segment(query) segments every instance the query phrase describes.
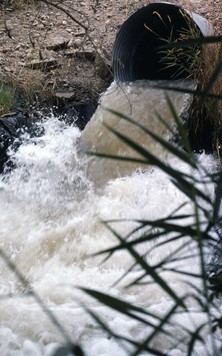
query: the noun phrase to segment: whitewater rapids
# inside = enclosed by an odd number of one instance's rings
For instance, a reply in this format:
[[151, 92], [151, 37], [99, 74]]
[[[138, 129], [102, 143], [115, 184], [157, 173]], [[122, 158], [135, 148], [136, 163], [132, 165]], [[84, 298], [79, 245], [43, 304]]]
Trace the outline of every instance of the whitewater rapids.
[[[107, 162], [95, 163], [93, 158], [83, 153], [82, 149], [106, 149], [110, 152], [124, 153], [125, 149], [121, 144], [117, 146], [98, 125], [102, 114], [99, 107], [98, 117], [93, 119], [82, 134], [75, 125], [67, 125], [58, 118], [51, 115], [38, 124], [45, 129], [41, 137], [30, 138], [28, 134], [24, 134], [23, 143], [16, 152], [11, 151], [11, 158], [16, 166], [9, 175], [0, 177], [0, 247], [64, 327], [72, 340], [80, 345], [87, 356], [122, 356], [129, 355], [131, 347], [120, 344], [100, 329], [96, 323], [83, 308], [84, 305], [97, 313], [108, 326], [126, 337], [141, 340], [146, 336], [146, 328], [135, 321], [102, 306], [75, 287], [80, 286], [96, 289], [113, 295], [157, 313], [165, 313], [172, 304], [172, 300], [155, 284], [138, 287], [124, 288], [135, 276], [137, 272], [132, 272], [120, 283], [114, 284], [129, 268], [133, 262], [131, 257], [125, 252], [118, 253], [101, 265], [102, 257], [89, 257], [94, 253], [114, 245], [116, 241], [114, 237], [100, 221], [112, 219], [154, 219], [168, 215], [187, 199], [172, 183], [167, 176], [156, 168], [144, 167], [124, 168], [112, 162], [111, 168]], [[0, 356], [51, 356], [57, 346], [64, 343], [63, 336], [32, 296], [28, 296], [24, 285], [4, 261], [0, 258]], [[148, 98], [141, 97], [141, 90], [138, 86], [125, 88], [129, 95], [132, 91], [134, 99], [124, 95], [126, 101], [120, 98], [120, 94], [109, 102], [106, 96], [104, 106], [109, 107], [113, 100], [120, 100], [115, 106], [120, 109], [129, 105], [127, 114], [145, 115], [145, 121], [149, 120], [147, 108], [144, 103]], [[153, 344], [167, 354], [177, 356], [184, 355], [185, 351], [183, 347], [174, 348], [169, 340], [161, 335]], [[186, 294], [188, 286], [174, 274], [167, 274], [167, 281], [181, 295]], [[203, 154], [198, 157], [204, 167], [210, 172], [215, 171], [217, 165], [214, 157]], [[192, 329], [195, 322], [191, 311], [191, 317], [184, 313], [177, 317], [180, 324]], [[135, 227], [135, 223], [129, 221], [117, 224], [118, 232], [125, 235]], [[168, 246], [169, 250], [150, 253], [149, 258], [154, 264], [163, 256], [158, 253], [166, 254], [177, 246]], [[170, 163], [185, 172], [188, 168], [175, 158], [170, 158]], [[175, 100], [179, 109], [185, 104], [181, 95]], [[193, 213], [193, 207], [188, 204], [184, 207], [183, 213]], [[200, 344], [195, 351], [204, 356], [206, 351]], [[198, 265], [194, 258], [191, 268], [193, 272], [198, 270]], [[142, 245], [139, 252], [144, 253], [149, 246]], [[205, 316], [199, 313], [198, 322], [204, 320]], [[209, 194], [213, 194], [213, 186], [209, 184]], [[191, 304], [189, 308], [195, 312], [196, 304]], [[206, 345], [211, 344], [206, 333]], [[162, 96], [161, 106], [167, 105]], [[108, 93], [110, 98], [113, 86]], [[179, 328], [175, 333], [181, 334]], [[136, 112], [136, 105], [140, 112]]]

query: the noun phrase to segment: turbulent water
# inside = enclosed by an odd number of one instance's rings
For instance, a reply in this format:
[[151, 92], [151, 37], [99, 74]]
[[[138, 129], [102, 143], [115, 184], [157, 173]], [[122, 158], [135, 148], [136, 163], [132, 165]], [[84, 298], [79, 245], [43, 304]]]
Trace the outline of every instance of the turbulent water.
[[[101, 257], [90, 257], [93, 253], [109, 247], [116, 243], [115, 237], [100, 221], [111, 219], [154, 219], [168, 215], [187, 199], [176, 189], [167, 176], [157, 169], [149, 167], [122, 167], [116, 163], [100, 162], [83, 153], [82, 149], [99, 149], [114, 153], [127, 154], [127, 149], [106, 131], [101, 124], [103, 117], [113, 127], [118, 124], [118, 120], [100, 108], [82, 134], [75, 125], [69, 126], [54, 116], [48, 117], [39, 125], [44, 127], [44, 133], [41, 137], [31, 138], [26, 134], [23, 143], [16, 152], [10, 152], [16, 168], [8, 175], [0, 178], [0, 248], [13, 263], [48, 308], [51, 310], [72, 340], [79, 343], [87, 356], [122, 356], [130, 354], [130, 347], [119, 343], [99, 328], [97, 324], [83, 308], [83, 304], [100, 316], [105, 323], [113, 330], [128, 338], [140, 340], [146, 337], [146, 328], [139, 323], [113, 311], [101, 305], [75, 287], [80, 286], [97, 289], [141, 306], [152, 312], [165, 313], [172, 304], [172, 299], [154, 284], [138, 287], [124, 288], [137, 275], [137, 271], [130, 272], [122, 282], [114, 284], [132, 265], [132, 258], [125, 252], [120, 252], [101, 264]], [[1, 255], [0, 266], [0, 356], [30, 356], [51, 355], [58, 345], [65, 343], [63, 335], [32, 295], [27, 295], [28, 287]], [[150, 105], [161, 111], [161, 115], [169, 115], [163, 92], [147, 89], [144, 82], [119, 88], [113, 83], [102, 100], [103, 106], [110, 107], [137, 117], [145, 124], [159, 132], [159, 125], [154, 114], [150, 114]], [[183, 355], [185, 350], [184, 346], [172, 347], [172, 342], [161, 335], [154, 342], [153, 346], [172, 355]], [[201, 314], [195, 314], [196, 305], [191, 303], [190, 310], [194, 312], [195, 317], [182, 314], [177, 316], [177, 321], [191, 330], [195, 322], [200, 323], [206, 317]], [[167, 273], [167, 280], [177, 291], [180, 296], [186, 293], [189, 287], [174, 274]], [[160, 155], [159, 148], [154, 147], [128, 125], [119, 127], [147, 146], [151, 145], [153, 151]], [[154, 263], [177, 246], [170, 245], [157, 252], [150, 252], [149, 259]], [[198, 158], [209, 171], [215, 170], [216, 163], [213, 158], [204, 154]], [[118, 232], [124, 236], [135, 227], [135, 223], [129, 221], [117, 224]], [[178, 94], [172, 98], [180, 113], [187, 104], [187, 98]], [[186, 172], [187, 167], [174, 158], [168, 158], [171, 164]], [[198, 263], [194, 258], [190, 267], [193, 272], [198, 270]], [[199, 344], [196, 351], [203, 356], [206, 351]], [[194, 212], [189, 204], [184, 207], [184, 213]], [[138, 252], [144, 253], [150, 246], [143, 244]], [[180, 336], [180, 329], [175, 329], [175, 335]], [[205, 340], [208, 345], [208, 334], [205, 330]], [[213, 187], [209, 185], [209, 194], [213, 193]]]
[[[139, 142], [143, 147], [163, 158], [166, 154], [160, 145], [139, 128], [120, 118], [106, 109], [111, 109], [131, 117], [136, 120], [139, 124], [144, 125], [154, 133], [158, 133], [159, 136], [169, 139], [173, 136], [170, 130], [175, 131], [175, 125], [172, 119], [172, 115], [166, 103], [166, 92], [163, 90], [150, 88], [147, 81], [137, 81], [132, 85], [112, 83], [102, 98], [101, 104], [97, 110], [96, 114], [86, 127], [82, 135], [81, 145], [82, 149], [106, 153], [113, 155], [121, 155], [125, 156], [138, 157], [134, 152], [111, 132], [107, 128], [104, 124], [108, 125], [119, 132], [132, 138], [135, 142]], [[133, 164], [114, 161], [99, 159], [94, 159], [89, 169], [95, 181], [102, 183], [108, 179], [132, 173], [138, 166]], [[191, 96], [187, 94], [183, 95], [179, 93], [168, 91], [168, 94], [172, 102], [177, 109], [178, 116], [186, 116], [191, 100]], [[189, 81], [183, 81], [180, 85], [189, 89], [193, 89], [196, 83]], [[168, 82], [168, 86], [180, 86], [179, 81]], [[167, 82], [160, 82], [150, 82], [149, 84], [162, 85], [167, 85]], [[163, 118], [166, 124], [157, 119], [157, 113]], [[167, 131], [165, 124], [170, 125]]]

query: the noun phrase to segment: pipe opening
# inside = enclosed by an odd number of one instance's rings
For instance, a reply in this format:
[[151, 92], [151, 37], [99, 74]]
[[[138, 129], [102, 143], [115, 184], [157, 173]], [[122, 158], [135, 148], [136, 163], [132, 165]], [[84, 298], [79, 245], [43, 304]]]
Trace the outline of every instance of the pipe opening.
[[196, 61], [201, 49], [197, 46], [193, 46], [188, 48], [160, 49], [159, 47], [171, 42], [199, 37], [203, 35], [199, 27], [188, 12], [176, 5], [165, 3], [154, 3], [140, 9], [128, 18], [121, 27], [118, 33], [113, 47], [112, 60], [113, 71], [115, 80], [120, 81], [132, 81], [145, 79], [152, 80], [165, 80], [187, 78], [190, 74], [195, 65]]

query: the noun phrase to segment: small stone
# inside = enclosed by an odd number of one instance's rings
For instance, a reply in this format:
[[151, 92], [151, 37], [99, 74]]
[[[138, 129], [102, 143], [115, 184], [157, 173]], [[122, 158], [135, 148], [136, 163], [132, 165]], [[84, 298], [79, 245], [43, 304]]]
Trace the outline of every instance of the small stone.
[[65, 38], [67, 37], [58, 34], [57, 36], [55, 33], [52, 33], [51, 35], [47, 37], [45, 43], [46, 43], [46, 47], [47, 49], [56, 51], [59, 50], [66, 48], [67, 48], [68, 44], [70, 40], [70, 38]]
[[38, 29], [43, 30], [45, 28], [44, 23], [43, 25], [42, 23], [38, 25]]
[[31, 48], [27, 51], [26, 58], [29, 59], [33, 58], [34, 49], [32, 48]]
[[78, 32], [74, 34], [76, 37], [82, 37], [86, 35], [86, 32], [84, 31], [80, 31], [82, 32]]
[[75, 92], [58, 92], [54, 95], [58, 98], [61, 99], [74, 99], [75, 97]]
[[68, 48], [73, 47], [74, 43], [73, 39], [72, 39], [68, 42], [67, 46]]
[[49, 71], [50, 70], [55, 68], [59, 66], [57, 60], [55, 59], [46, 59], [42, 60], [33, 60], [26, 64], [25, 66], [30, 69], [35, 70]]
[[83, 42], [80, 38], [76, 38], [78, 39], [75, 39], [73, 43], [74, 47], [78, 47], [77, 48], [81, 46]]
[[95, 60], [95, 51], [93, 50], [82, 50], [84, 51], [76, 50], [69, 50], [64, 53], [65, 56], [72, 58], [83, 58], [93, 61]]

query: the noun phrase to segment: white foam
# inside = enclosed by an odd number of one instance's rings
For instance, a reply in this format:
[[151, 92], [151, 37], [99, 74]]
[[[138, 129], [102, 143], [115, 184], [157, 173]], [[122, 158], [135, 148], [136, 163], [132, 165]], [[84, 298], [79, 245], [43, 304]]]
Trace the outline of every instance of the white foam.
[[[26, 140], [13, 156], [17, 166], [8, 178], [0, 180], [0, 200], [1, 204], [0, 225], [0, 247], [13, 261], [42, 299], [55, 315], [73, 340], [81, 344], [87, 355], [94, 356], [124, 356], [129, 353], [130, 347], [121, 345], [98, 328], [96, 322], [82, 309], [81, 303], [90, 308], [104, 320], [108, 326], [126, 337], [141, 340], [146, 336], [147, 329], [134, 320], [129, 320], [124, 316], [102, 306], [74, 287], [79, 286], [97, 289], [161, 314], [167, 311], [172, 305], [171, 298], [156, 285], [137, 286], [127, 289], [122, 288], [138, 276], [138, 271], [133, 271], [120, 283], [114, 286], [115, 282], [129, 269], [133, 259], [123, 250], [101, 265], [101, 257], [87, 258], [91, 254], [116, 244], [116, 239], [99, 220], [120, 219], [154, 219], [169, 214], [188, 198], [179, 192], [166, 175], [154, 168], [135, 172], [131, 175], [110, 180], [99, 190], [94, 188], [94, 183], [87, 175], [87, 165], [90, 158], [79, 153], [79, 145], [80, 131], [74, 126], [67, 126], [52, 115], [43, 125], [46, 133], [42, 137]], [[59, 343], [64, 343], [64, 338], [33, 298], [24, 295], [25, 287], [1, 259], [0, 263], [1, 273], [0, 277], [1, 295], [14, 294], [20, 297], [0, 299], [0, 354], [5, 356], [40, 355], [50, 355]], [[187, 292], [187, 285], [171, 272], [166, 275], [168, 283], [174, 287], [180, 296]], [[125, 234], [135, 227], [135, 222], [129, 221], [118, 224], [118, 233]], [[175, 318], [177, 322], [191, 328], [194, 321], [192, 317], [182, 314]], [[200, 158], [202, 164], [210, 170], [214, 169], [216, 164], [213, 158], [203, 154]], [[158, 341], [164, 351], [170, 349], [172, 342], [161, 336]], [[156, 263], [163, 256], [151, 251], [148, 257], [152, 263]], [[186, 171], [187, 167], [174, 159], [172, 165]], [[184, 355], [184, 348], [173, 350], [172, 355]], [[166, 254], [174, 250], [175, 245], [158, 251]], [[150, 246], [146, 243], [139, 247], [139, 252], [144, 253]], [[191, 212], [193, 207], [189, 203], [183, 208], [184, 213]], [[198, 265], [193, 258], [192, 271], [198, 271]], [[204, 320], [205, 316], [199, 313], [198, 322]], [[182, 336], [182, 330], [177, 329], [178, 336]], [[191, 304], [191, 309], [196, 308], [196, 304]], [[211, 195], [213, 187], [208, 186]]]

